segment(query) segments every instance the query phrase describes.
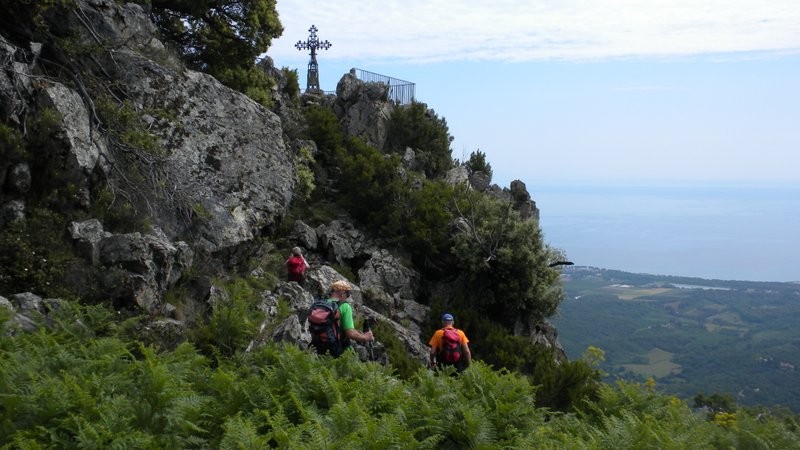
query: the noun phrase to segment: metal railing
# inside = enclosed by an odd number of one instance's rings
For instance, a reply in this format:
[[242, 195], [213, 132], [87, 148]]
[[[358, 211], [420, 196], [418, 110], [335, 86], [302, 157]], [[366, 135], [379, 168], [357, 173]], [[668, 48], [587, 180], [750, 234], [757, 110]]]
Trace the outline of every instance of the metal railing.
[[361, 69], [355, 68], [355, 74], [358, 79], [367, 82], [379, 82], [389, 85], [389, 99], [401, 104], [407, 104], [415, 101], [415, 83], [410, 82], [368, 71]]

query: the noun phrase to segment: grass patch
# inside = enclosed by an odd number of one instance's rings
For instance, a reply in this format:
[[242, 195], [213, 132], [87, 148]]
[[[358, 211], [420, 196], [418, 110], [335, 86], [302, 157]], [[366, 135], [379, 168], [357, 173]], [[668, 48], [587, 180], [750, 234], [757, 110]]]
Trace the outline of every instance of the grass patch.
[[622, 367], [629, 371], [645, 377], [651, 377], [660, 378], [680, 373], [682, 366], [672, 361], [674, 354], [658, 348], [654, 348], [644, 356], [648, 359], [648, 364], [623, 364]]
[[631, 300], [643, 297], [659, 295], [673, 291], [675, 289], [669, 288], [642, 288], [625, 285], [611, 285], [602, 289], [611, 293], [621, 300]]

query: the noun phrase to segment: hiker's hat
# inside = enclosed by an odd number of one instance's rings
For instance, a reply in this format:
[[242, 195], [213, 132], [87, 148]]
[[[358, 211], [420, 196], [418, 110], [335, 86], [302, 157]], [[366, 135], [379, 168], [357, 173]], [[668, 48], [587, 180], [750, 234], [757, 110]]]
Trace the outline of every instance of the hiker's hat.
[[447, 321], [454, 321], [454, 316], [448, 313], [444, 313], [441, 317], [442, 322]]

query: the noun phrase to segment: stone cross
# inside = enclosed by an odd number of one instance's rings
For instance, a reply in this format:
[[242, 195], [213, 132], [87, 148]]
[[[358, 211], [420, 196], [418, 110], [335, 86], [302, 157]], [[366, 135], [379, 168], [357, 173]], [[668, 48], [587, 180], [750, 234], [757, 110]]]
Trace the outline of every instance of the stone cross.
[[321, 92], [319, 85], [319, 77], [318, 66], [316, 58], [316, 49], [322, 49], [326, 50], [330, 48], [332, 44], [326, 40], [327, 41], [320, 42], [317, 36], [317, 29], [313, 24], [309, 29], [309, 38], [304, 42], [299, 40], [294, 46], [299, 50], [310, 49], [310, 60], [308, 65], [307, 80], [307, 85], [306, 92]]

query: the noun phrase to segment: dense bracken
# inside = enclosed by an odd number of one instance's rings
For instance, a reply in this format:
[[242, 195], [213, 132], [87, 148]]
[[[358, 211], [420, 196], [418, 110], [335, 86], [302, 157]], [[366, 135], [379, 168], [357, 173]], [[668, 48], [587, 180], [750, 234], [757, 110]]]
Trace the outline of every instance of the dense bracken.
[[237, 350], [233, 355], [210, 359], [186, 342], [172, 351], [159, 351], [131, 337], [138, 319], [119, 320], [115, 312], [100, 306], [85, 307], [65, 302], [56, 307], [36, 332], [18, 334], [2, 333], [0, 340], [0, 444], [4, 448], [347, 448], [527, 448], [556, 449], [711, 448], [784, 449], [799, 448], [800, 436], [796, 420], [742, 411], [695, 413], [682, 400], [657, 393], [651, 384], [602, 385], [595, 400], [585, 402], [579, 411], [564, 413], [541, 407], [536, 396], [542, 388], [521, 375], [477, 363], [457, 378], [421, 369], [405, 381], [396, 377], [390, 367], [360, 362], [353, 353], [338, 359], [320, 357], [291, 346], [269, 345], [247, 353]]

